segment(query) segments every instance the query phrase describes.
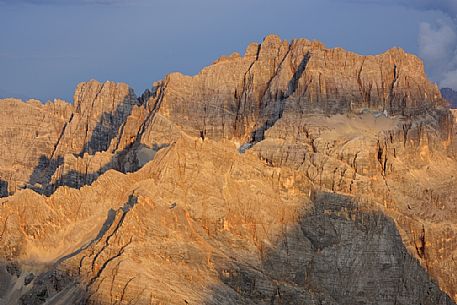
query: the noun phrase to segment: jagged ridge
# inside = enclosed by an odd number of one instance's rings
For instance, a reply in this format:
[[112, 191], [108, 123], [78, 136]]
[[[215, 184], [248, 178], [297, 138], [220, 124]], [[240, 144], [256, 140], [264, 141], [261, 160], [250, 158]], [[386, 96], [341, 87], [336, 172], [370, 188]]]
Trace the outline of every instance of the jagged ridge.
[[[456, 251], [454, 199], [452, 174], [456, 173], [453, 120], [437, 88], [425, 76], [421, 61], [397, 48], [378, 56], [361, 56], [339, 49], [326, 49], [321, 43], [304, 40], [282, 41], [276, 36], [269, 36], [260, 44], [251, 44], [244, 55], [225, 56], [192, 77], [174, 72], [137, 99], [126, 84], [89, 82], [78, 85], [74, 104], [3, 101], [8, 117], [13, 117], [13, 131], [0, 127], [1, 139], [15, 139], [23, 134], [25, 141], [14, 141], [14, 149], [28, 154], [5, 154], [0, 165], [2, 176], [11, 194], [24, 185], [50, 197], [26, 189], [0, 201], [0, 255], [6, 268], [0, 268], [0, 280], [5, 283], [0, 299], [10, 303], [39, 304], [56, 301], [89, 304], [149, 303], [183, 304], [225, 304], [318, 303], [337, 304], [368, 303], [405, 304], [453, 304], [447, 293], [456, 299], [455, 255]], [[38, 134], [34, 125], [19, 133], [22, 122], [12, 109], [32, 110], [31, 119], [43, 117]], [[20, 174], [9, 169], [14, 163], [20, 164]]]

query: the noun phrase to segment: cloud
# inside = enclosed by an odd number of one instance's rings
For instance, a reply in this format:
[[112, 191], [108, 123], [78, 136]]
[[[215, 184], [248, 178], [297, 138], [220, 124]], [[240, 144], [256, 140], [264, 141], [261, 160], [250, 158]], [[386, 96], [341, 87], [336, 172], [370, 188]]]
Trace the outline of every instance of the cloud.
[[424, 22], [420, 24], [419, 45], [423, 56], [428, 59], [436, 61], [453, 56], [452, 48], [456, 47], [457, 36], [454, 29], [453, 24], [444, 22], [443, 20], [438, 20], [434, 25]]
[[417, 0], [416, 5], [418, 9], [437, 10], [443, 13], [447, 18], [437, 20], [433, 23], [424, 22], [420, 24], [419, 37], [418, 39], [420, 55], [424, 61], [432, 79], [438, 82], [440, 87], [448, 87], [457, 90], [457, 0]]
[[457, 88], [456, 83], [453, 79], [457, 74], [457, 33], [455, 24], [452, 21], [438, 20], [433, 24], [427, 23], [421, 23], [419, 33], [419, 49], [420, 55], [426, 64], [431, 77], [439, 82], [440, 86], [447, 86], [452, 85], [452, 88]]

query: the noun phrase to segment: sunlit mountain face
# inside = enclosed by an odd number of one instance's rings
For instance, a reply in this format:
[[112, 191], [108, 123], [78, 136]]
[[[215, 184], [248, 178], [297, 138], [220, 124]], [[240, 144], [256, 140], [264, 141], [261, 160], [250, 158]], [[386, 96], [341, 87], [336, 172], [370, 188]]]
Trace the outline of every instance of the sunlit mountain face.
[[421, 59], [396, 47], [378, 55], [364, 56], [338, 48], [328, 48], [318, 41], [305, 39], [285, 40], [270, 34], [260, 43], [250, 43], [243, 52], [224, 55], [192, 77], [176, 72], [166, 76], [139, 95], [127, 83], [90, 81], [77, 84], [72, 104], [63, 100], [44, 103], [37, 100], [0, 99], [0, 297], [0, 305], [129, 304], [439, 304], [454, 304], [457, 299], [457, 192], [457, 145], [453, 115], [436, 85], [427, 77]]

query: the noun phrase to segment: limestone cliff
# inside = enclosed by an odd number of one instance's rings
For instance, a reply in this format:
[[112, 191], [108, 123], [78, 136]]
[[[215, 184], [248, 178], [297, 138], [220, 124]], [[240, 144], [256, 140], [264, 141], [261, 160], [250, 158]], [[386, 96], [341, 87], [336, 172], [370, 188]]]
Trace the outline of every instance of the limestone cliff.
[[171, 74], [163, 81], [157, 85], [159, 94], [155, 102], [160, 104], [159, 112], [181, 127], [190, 135], [218, 138], [240, 138], [246, 140], [260, 140], [264, 132], [286, 113], [318, 113], [328, 115], [362, 111], [366, 109], [385, 111], [392, 115], [397, 114], [409, 115], [423, 112], [429, 107], [441, 102], [441, 96], [438, 88], [426, 79], [423, 66], [419, 59], [398, 49], [393, 49], [379, 56], [362, 56], [339, 49], [326, 49], [322, 44], [301, 39], [289, 43], [276, 36], [268, 36], [261, 45], [251, 44], [243, 57], [236, 54], [220, 59], [194, 77], [185, 76], [178, 73]]
[[[103, 84], [96, 81], [78, 84], [72, 105], [59, 100], [42, 105], [39, 101], [31, 101], [24, 103], [18, 100], [0, 100], [1, 109], [0, 114], [0, 132], [3, 143], [0, 164], [1, 171], [0, 178], [7, 183], [9, 192], [13, 193], [18, 189], [28, 187], [44, 192], [49, 190], [49, 184], [58, 167], [71, 157], [81, 157], [106, 151], [110, 145], [121, 131], [122, 126], [133, 108], [138, 102], [132, 90], [125, 84], [119, 84], [108, 82]], [[83, 167], [74, 168], [83, 172]]]
[[321, 43], [302, 39], [289, 42], [270, 35], [260, 44], [251, 44], [244, 53], [222, 57], [193, 77], [173, 72], [138, 98], [126, 84], [89, 82], [78, 85], [72, 105], [59, 101], [43, 105], [35, 101], [0, 100], [0, 138], [5, 144], [0, 159], [0, 202], [0, 304], [393, 304], [454, 304], [457, 299], [457, 262], [456, 184], [455, 122], [437, 87], [426, 78], [421, 60], [396, 48], [378, 56], [362, 56], [340, 49], [326, 49]]

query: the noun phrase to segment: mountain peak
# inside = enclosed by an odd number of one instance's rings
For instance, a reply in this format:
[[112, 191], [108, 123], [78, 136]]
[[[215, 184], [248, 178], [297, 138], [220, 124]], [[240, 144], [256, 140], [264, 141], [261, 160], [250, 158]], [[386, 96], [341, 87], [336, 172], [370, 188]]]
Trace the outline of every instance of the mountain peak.
[[457, 165], [455, 122], [436, 85], [429, 81], [418, 58], [396, 48], [379, 55], [363, 56], [339, 48], [329, 49], [319, 42], [299, 39], [289, 42], [271, 34], [260, 44], [249, 45], [244, 56], [236, 53], [221, 58], [192, 77], [172, 72], [137, 98], [128, 84], [90, 80], [76, 86], [73, 104], [58, 101], [44, 104], [10, 99], [0, 100], [0, 197], [0, 223], [0, 304], [22, 305], [55, 304], [221, 304], [453, 304], [457, 297], [457, 213], [455, 208]]

